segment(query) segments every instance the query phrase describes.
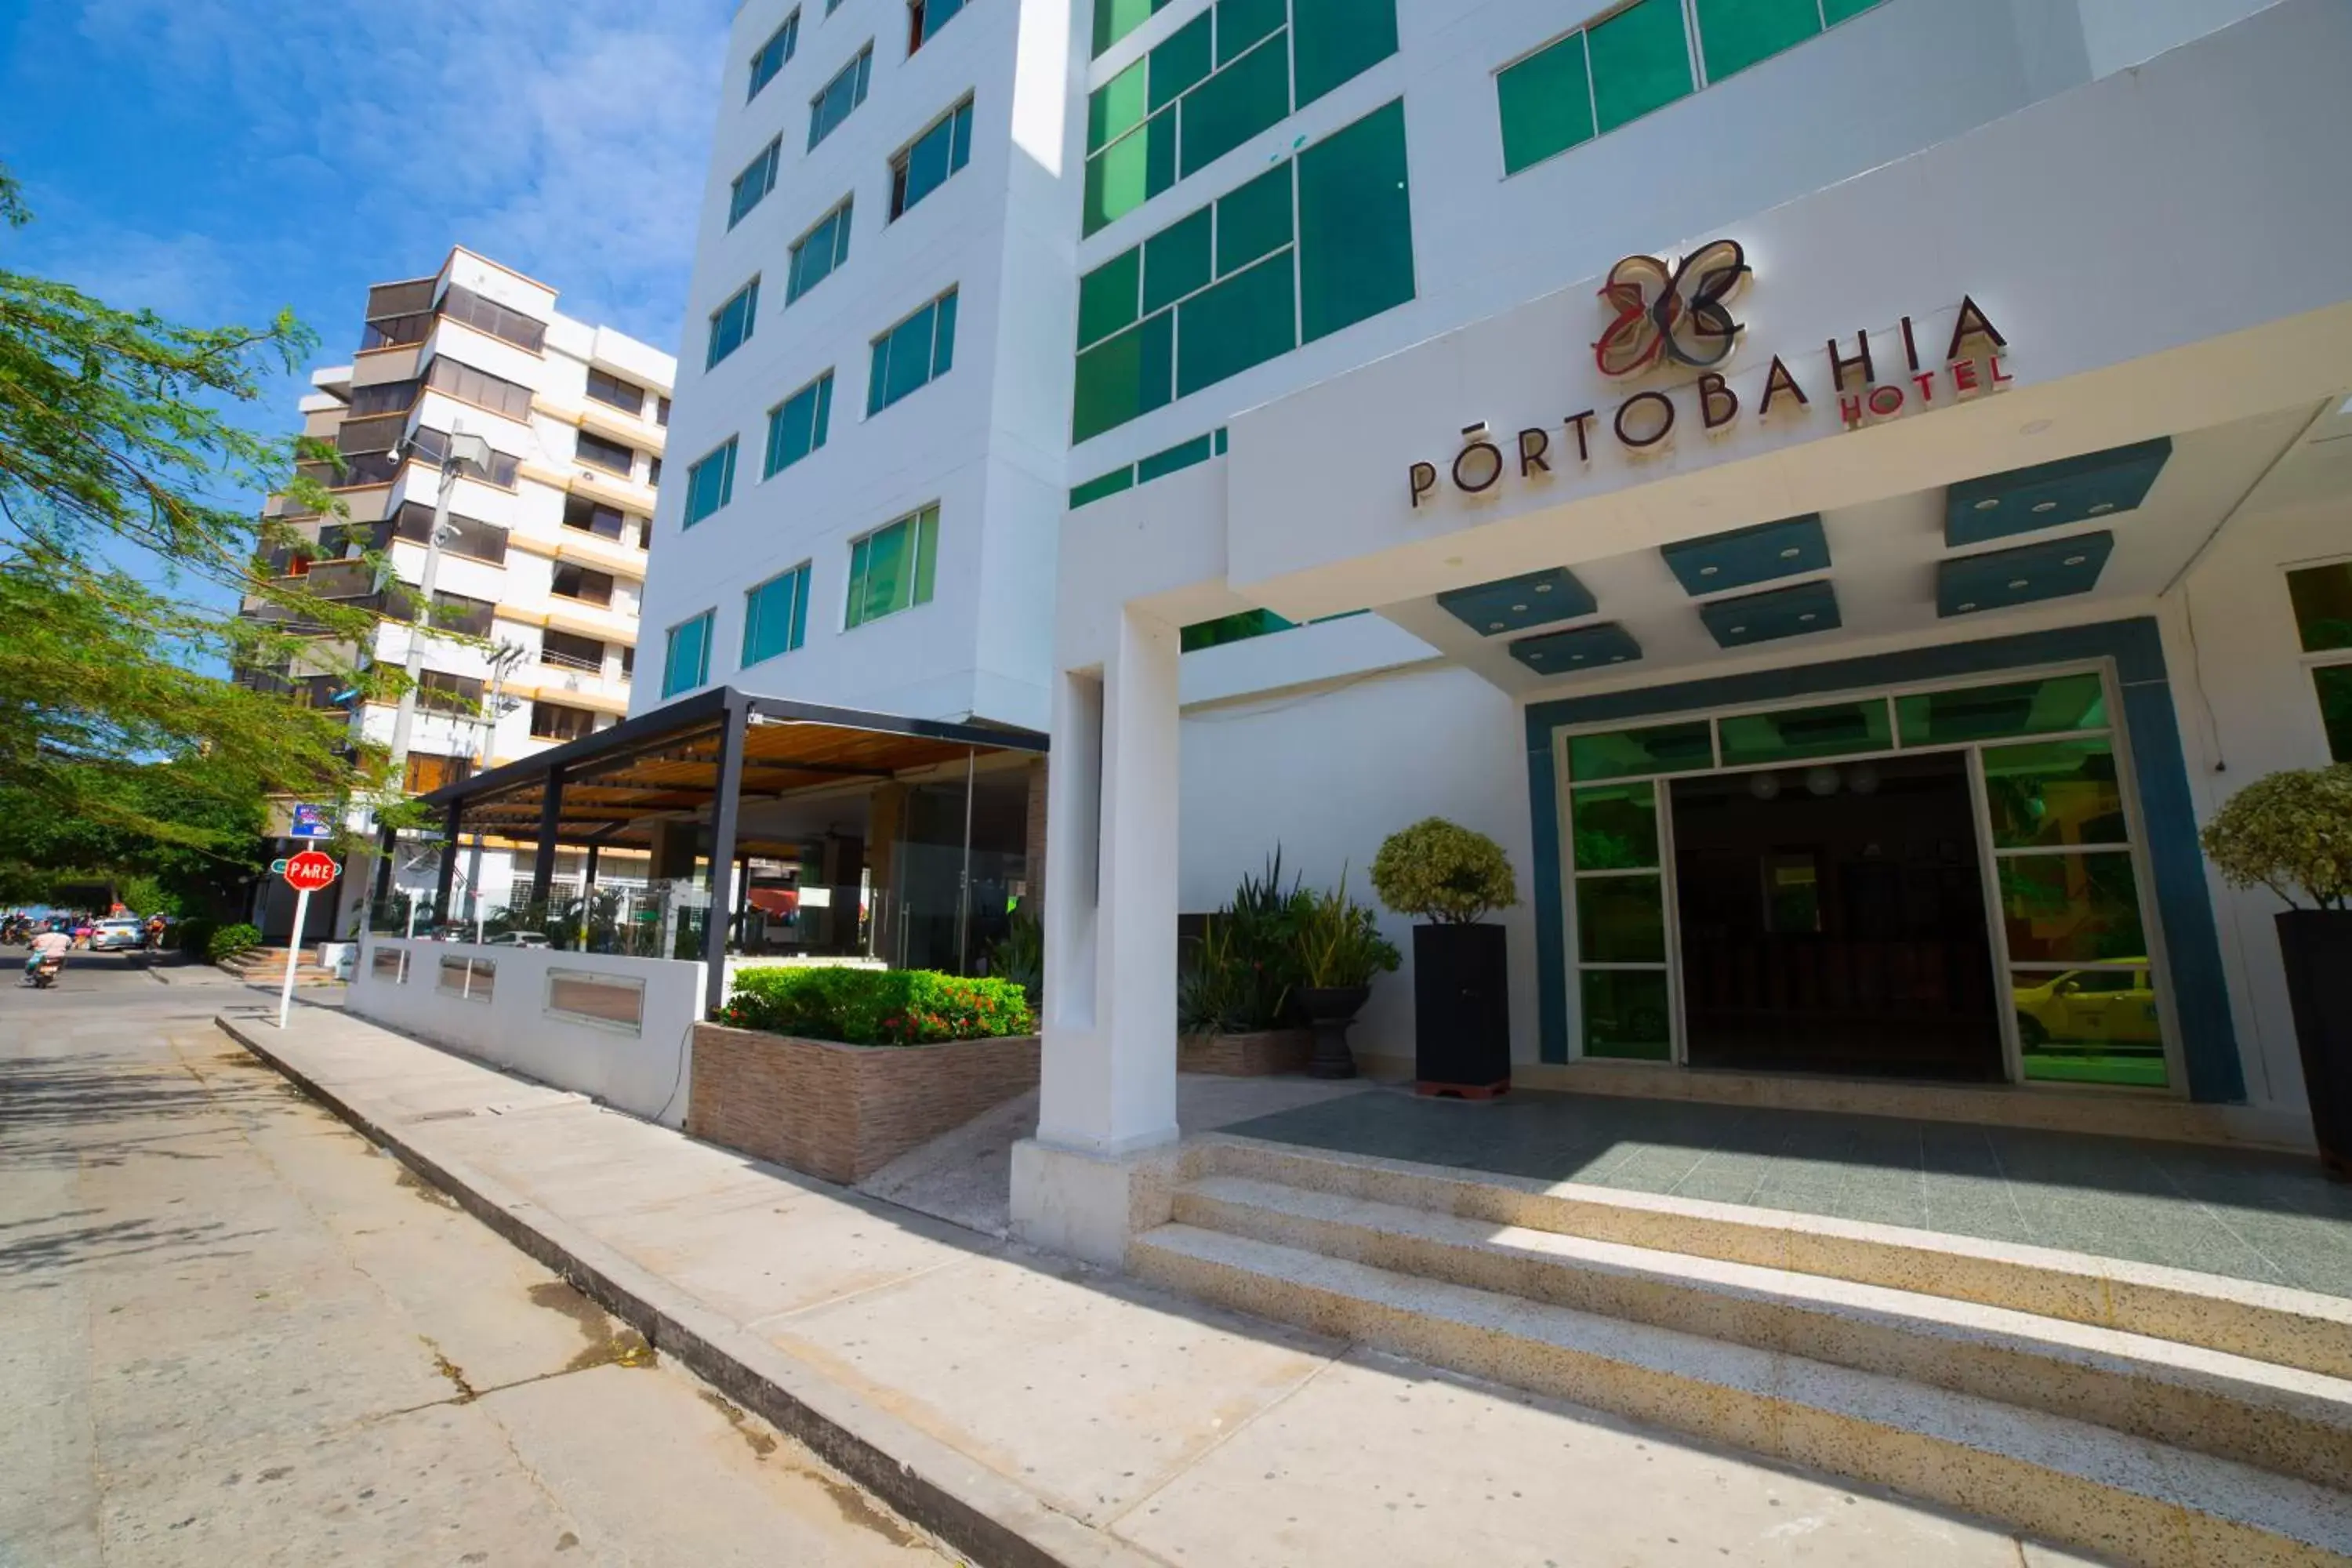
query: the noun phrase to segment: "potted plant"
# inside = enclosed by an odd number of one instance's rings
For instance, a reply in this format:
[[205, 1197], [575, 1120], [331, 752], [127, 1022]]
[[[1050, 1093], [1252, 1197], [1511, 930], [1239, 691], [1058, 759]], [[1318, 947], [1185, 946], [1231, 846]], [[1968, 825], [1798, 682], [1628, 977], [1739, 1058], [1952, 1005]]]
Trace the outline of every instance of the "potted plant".
[[1500, 846], [1486, 836], [1433, 816], [1389, 837], [1370, 868], [1374, 889], [1387, 908], [1420, 919], [1413, 931], [1417, 1088], [1424, 1094], [1458, 1094], [1480, 1099], [1508, 1090], [1510, 1073], [1507, 949], [1504, 928], [1482, 920], [1489, 912], [1517, 902], [1514, 873]]
[[1308, 1068], [1310, 1077], [1343, 1079], [1356, 1075], [1356, 1068], [1346, 1037], [1347, 1029], [1369, 996], [1370, 982], [1377, 973], [1393, 972], [1401, 965], [1401, 953], [1379, 931], [1374, 911], [1348, 897], [1344, 872], [1339, 889], [1329, 893], [1307, 893], [1296, 908], [1294, 941], [1298, 984], [1291, 991], [1291, 1000], [1314, 1033], [1314, 1047]]
[[2204, 850], [2227, 881], [2239, 888], [2267, 887], [2292, 907], [2274, 915], [2316, 1142], [2325, 1169], [2336, 1180], [2352, 1181], [2352, 763], [2322, 769], [2282, 772], [2252, 784], [2231, 799], [2202, 833]]

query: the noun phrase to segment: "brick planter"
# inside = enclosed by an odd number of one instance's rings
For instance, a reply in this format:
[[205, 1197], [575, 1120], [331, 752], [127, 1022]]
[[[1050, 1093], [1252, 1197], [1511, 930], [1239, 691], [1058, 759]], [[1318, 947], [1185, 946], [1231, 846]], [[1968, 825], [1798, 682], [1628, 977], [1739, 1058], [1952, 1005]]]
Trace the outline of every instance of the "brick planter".
[[1306, 1030], [1287, 1029], [1223, 1035], [1189, 1035], [1179, 1038], [1179, 1071], [1223, 1076], [1251, 1077], [1306, 1071], [1312, 1051], [1312, 1036]]
[[691, 1135], [844, 1184], [862, 1179], [900, 1154], [971, 1120], [989, 1108], [1038, 1085], [1041, 1042], [1036, 1035], [914, 1047], [859, 1047], [698, 1023], [694, 1033], [687, 1130]]

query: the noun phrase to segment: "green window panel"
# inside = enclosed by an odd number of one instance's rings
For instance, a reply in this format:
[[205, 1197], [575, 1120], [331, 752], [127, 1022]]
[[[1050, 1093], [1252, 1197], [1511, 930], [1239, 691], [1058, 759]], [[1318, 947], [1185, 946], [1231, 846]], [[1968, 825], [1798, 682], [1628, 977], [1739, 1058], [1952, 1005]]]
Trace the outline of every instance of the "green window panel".
[[958, 295], [952, 289], [873, 341], [868, 392], [868, 416], [910, 395], [951, 369]]
[[2332, 762], [2352, 763], [2352, 665], [2315, 667], [2312, 673]]
[[1199, 437], [1144, 458], [1137, 464], [1137, 484], [1146, 483], [1189, 467], [1209, 460], [1213, 454], [1211, 436], [1204, 434]]
[[2051, 848], [2127, 843], [2128, 832], [2112, 742], [2105, 736], [1984, 749], [1982, 759], [1993, 843], [1997, 848]]
[[1147, 113], [1149, 58], [1138, 60], [1088, 95], [1088, 152], [1090, 156], [1143, 121]]
[[1069, 508], [1074, 510], [1129, 489], [1135, 484], [1135, 470], [1132, 464], [1076, 485], [1070, 492]]
[[1822, 0], [1822, 8], [1825, 24], [1832, 26], [1874, 8], [1884, 0]]
[[1948, 745], [1977, 741], [2103, 729], [2108, 725], [2104, 681], [2094, 672], [1997, 686], [1907, 695], [1896, 699], [1897, 730], [1903, 746]]
[[809, 148], [813, 150], [865, 101], [870, 79], [872, 50], [870, 42], [838, 73], [812, 101]]
[[707, 370], [724, 360], [754, 333], [760, 279], [755, 278], [711, 314], [706, 361]]
[[1507, 174], [1514, 174], [1591, 138], [1594, 131], [1584, 32], [1580, 31], [1503, 69], [1496, 77], [1496, 89]]
[[894, 162], [891, 214], [894, 221], [968, 164], [971, 135], [972, 102], [969, 98], [929, 127]]
[[1181, 106], [1181, 169], [1188, 176], [1281, 121], [1291, 110], [1288, 55], [1278, 37], [1257, 47], [1188, 93]]
[[[1213, 431], [1213, 455], [1224, 455], [1228, 449], [1228, 430], [1222, 426]], [[1348, 613], [1350, 614], [1368, 614], [1369, 610]]]
[[1235, 58], [1258, 41], [1271, 35], [1287, 22], [1287, 0], [1218, 0], [1215, 9], [1217, 63], [1221, 66]]
[[668, 629], [667, 635], [662, 695], [665, 700], [707, 683], [714, 611], [708, 610]]
[[2341, 563], [2289, 572], [2286, 576], [2291, 605], [2302, 648], [2307, 652], [2320, 652], [2352, 647], [2352, 563]]
[[2019, 1030], [2023, 1076], [2029, 1081], [2094, 1083], [2163, 1089], [2168, 1081], [2159, 1011], [2147, 966], [2123, 968], [2084, 968], [2068, 972], [2011, 971], [2011, 1001]]
[[1580, 783], [1622, 777], [1708, 770], [1715, 766], [1714, 742], [1710, 725], [1705, 720], [1573, 736], [1568, 740], [1570, 774]]
[[1133, 323], [1138, 318], [1142, 258], [1140, 246], [1123, 252], [1083, 276], [1080, 280], [1077, 346], [1082, 349]]
[[1810, 38], [1822, 30], [1818, 0], [1695, 0], [1703, 63], [1708, 82], [1717, 81]]
[[1149, 110], [1154, 111], [1172, 102], [1209, 75], [1213, 67], [1212, 38], [1212, 13], [1204, 12], [1149, 53]]
[[741, 221], [774, 188], [780, 160], [781, 136], [772, 141], [733, 181], [730, 189], [729, 225], [730, 229]]
[[1395, 0], [1292, 0], [1292, 21], [1297, 68], [1297, 104], [1300, 109], [1398, 51]]
[[796, 47], [799, 13], [797, 8], [754, 54], [751, 66], [747, 100], [757, 96], [792, 58]]
[[2148, 947], [2142, 925], [2131, 855], [2119, 851], [2080, 854], [2031, 854], [1998, 857], [1997, 874], [2011, 961], [2022, 964], [2147, 962]]
[[1094, 0], [1093, 54], [1098, 56], [1168, 5], [1173, 0]]
[[788, 307], [829, 276], [848, 259], [854, 201], [845, 199], [790, 247], [787, 298]]
[[1681, 0], [1640, 0], [1634, 5], [1588, 29], [1589, 56], [1599, 131], [1606, 132], [1691, 93], [1694, 88]]
[[1293, 237], [1292, 163], [1287, 161], [1216, 201], [1215, 272], [1225, 276], [1288, 244]]
[[1177, 109], [1164, 110], [1088, 161], [1086, 173], [1084, 231], [1088, 236], [1173, 185], [1177, 176]]
[[803, 647], [804, 641], [811, 565], [807, 562], [748, 591], [740, 666], [747, 667]]
[[1893, 746], [1887, 702], [1882, 698], [1859, 701], [1723, 718], [1717, 721], [1723, 766], [1727, 768], [1892, 750]]
[[851, 628], [931, 600], [934, 588], [939, 509], [934, 505], [854, 542], [845, 625]]
[[1299, 228], [1298, 258], [1301, 339], [1309, 342], [1413, 299], [1415, 285], [1403, 106], [1401, 99], [1381, 108], [1303, 151], [1297, 157]]
[[1663, 878], [1655, 874], [1575, 877], [1579, 957], [1587, 963], [1664, 963], [1665, 957]]
[[1644, 780], [1635, 784], [1580, 787], [1570, 791], [1574, 869], [1579, 872], [1653, 868], [1660, 864], [1655, 784]]
[[1141, 247], [1143, 258], [1142, 311], [1151, 314], [1212, 281], [1212, 210], [1205, 206], [1150, 237]]
[[770, 413], [762, 477], [771, 477], [822, 447], [827, 439], [834, 376], [830, 369]]
[[1587, 970], [1580, 976], [1583, 1053], [1586, 1057], [1667, 1061], [1672, 1053], [1667, 974], [1664, 970]]
[[1297, 348], [1295, 277], [1288, 256], [1275, 257], [1222, 281], [1185, 301], [1177, 310], [1178, 365], [1177, 395], [1185, 396]]
[[1180, 653], [1189, 653], [1207, 647], [1246, 640], [1293, 628], [1297, 625], [1267, 609], [1250, 609], [1209, 621], [1186, 626], [1180, 630]]
[[963, 8], [968, 0], [915, 0], [911, 11], [908, 52], [913, 53], [926, 44]]
[[1076, 358], [1072, 443], [1078, 444], [1171, 402], [1174, 371], [1174, 311], [1156, 315], [1081, 353]]
[[682, 526], [689, 529], [731, 501], [732, 482], [739, 442], [734, 437], [690, 467]]

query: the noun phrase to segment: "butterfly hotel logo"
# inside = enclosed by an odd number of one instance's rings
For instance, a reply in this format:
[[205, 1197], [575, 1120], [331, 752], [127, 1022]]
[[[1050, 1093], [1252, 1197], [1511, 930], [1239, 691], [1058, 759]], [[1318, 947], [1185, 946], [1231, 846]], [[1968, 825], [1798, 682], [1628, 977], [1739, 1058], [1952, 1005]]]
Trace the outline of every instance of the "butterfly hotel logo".
[[[1676, 431], [1695, 421], [1709, 437], [1727, 431], [1748, 412], [1723, 372], [1741, 347], [1745, 328], [1734, 312], [1754, 276], [1741, 245], [1718, 238], [1671, 265], [1654, 256], [1634, 255], [1617, 262], [1599, 292], [1609, 317], [1591, 353], [1602, 377], [1635, 387], [1608, 414], [1590, 407], [1556, 423], [1520, 427], [1507, 452], [1485, 420], [1463, 427], [1461, 448], [1448, 465], [1416, 460], [1408, 468], [1411, 504], [1417, 509], [1439, 497], [1443, 481], [1469, 499], [1496, 493], [1507, 475], [1539, 483], [1571, 463], [1581, 472], [1611, 441], [1633, 459], [1668, 450]], [[1912, 317], [1901, 318], [1892, 342], [1858, 330], [1850, 347], [1833, 338], [1825, 346], [1828, 374], [1843, 427], [1853, 429], [2006, 387], [2011, 379], [2001, 362], [2007, 341], [1972, 299], [1963, 296], [1940, 363], [1927, 360]], [[1773, 355], [1752, 415], [1761, 422], [1809, 415], [1813, 402], [1789, 363]]]

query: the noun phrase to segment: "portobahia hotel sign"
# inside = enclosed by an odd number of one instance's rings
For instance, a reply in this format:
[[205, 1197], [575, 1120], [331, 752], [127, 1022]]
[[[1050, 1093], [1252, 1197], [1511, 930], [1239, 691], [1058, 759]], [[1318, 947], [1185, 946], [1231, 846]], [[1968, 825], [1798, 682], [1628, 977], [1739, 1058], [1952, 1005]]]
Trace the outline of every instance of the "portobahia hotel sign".
[[1471, 499], [1495, 493], [1509, 479], [1531, 481], [1584, 470], [1612, 449], [1635, 461], [1669, 450], [1679, 430], [1719, 437], [1746, 418], [1769, 423], [1811, 416], [1818, 392], [1832, 399], [1843, 427], [1853, 429], [2004, 389], [2011, 379], [2002, 362], [2008, 341], [1972, 298], [1964, 296], [1940, 358], [1932, 357], [1911, 317], [1901, 318], [1893, 342], [1858, 330], [1851, 340], [1829, 339], [1823, 364], [1797, 367], [1775, 353], [1751, 412], [1723, 373], [1741, 344], [1745, 329], [1733, 312], [1754, 275], [1740, 244], [1720, 238], [1672, 264], [1647, 254], [1626, 257], [1613, 267], [1599, 294], [1608, 315], [1591, 353], [1602, 377], [1635, 387], [1612, 407], [1592, 406], [1554, 421], [1499, 433], [1483, 421], [1465, 426], [1452, 461], [1416, 460], [1409, 466], [1408, 485], [1413, 508], [1433, 502], [1448, 489]]

